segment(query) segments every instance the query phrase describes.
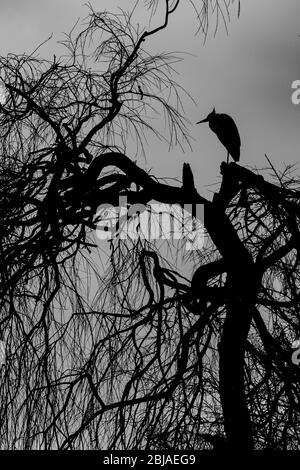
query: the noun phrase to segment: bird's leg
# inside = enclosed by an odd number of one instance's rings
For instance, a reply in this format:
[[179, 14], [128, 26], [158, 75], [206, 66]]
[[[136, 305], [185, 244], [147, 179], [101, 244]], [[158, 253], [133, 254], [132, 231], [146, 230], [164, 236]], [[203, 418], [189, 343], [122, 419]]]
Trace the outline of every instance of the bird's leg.
[[229, 162], [229, 152], [227, 152], [227, 165]]

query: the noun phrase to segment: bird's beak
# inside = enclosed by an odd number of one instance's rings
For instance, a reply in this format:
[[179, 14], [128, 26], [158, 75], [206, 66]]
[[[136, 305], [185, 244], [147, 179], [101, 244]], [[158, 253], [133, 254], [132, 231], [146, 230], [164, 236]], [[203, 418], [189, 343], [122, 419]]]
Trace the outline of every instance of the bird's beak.
[[208, 119], [206, 118], [196, 123], [197, 124], [201, 123], [208, 122]]

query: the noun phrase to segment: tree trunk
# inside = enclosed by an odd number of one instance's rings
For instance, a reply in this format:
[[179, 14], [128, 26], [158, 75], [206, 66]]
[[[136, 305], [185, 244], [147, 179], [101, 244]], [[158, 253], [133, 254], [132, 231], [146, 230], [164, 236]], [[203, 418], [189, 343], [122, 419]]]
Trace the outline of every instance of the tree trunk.
[[[221, 254], [226, 265], [227, 277], [226, 285], [227, 295], [226, 303], [227, 311], [219, 348], [220, 355], [219, 368], [219, 378], [220, 396], [223, 410], [225, 430], [228, 450], [239, 450], [248, 451], [253, 449], [253, 440], [249, 412], [247, 408], [244, 383], [244, 361], [245, 347], [252, 317], [252, 306], [255, 301], [258, 283], [258, 279], [253, 259], [240, 240], [225, 212], [224, 200], [221, 196], [222, 189], [212, 203], [206, 205], [204, 218], [206, 227], [211, 237]], [[230, 191], [230, 183], [227, 178], [228, 186], [222, 188]]]
[[228, 303], [227, 313], [225, 321], [219, 350], [220, 354], [219, 365], [219, 380], [220, 394], [223, 411], [225, 432], [227, 441], [227, 449], [231, 451], [249, 451], [253, 449], [253, 440], [249, 413], [246, 401], [244, 381], [244, 362], [245, 346], [251, 322], [251, 313], [243, 301], [235, 299], [231, 299]]

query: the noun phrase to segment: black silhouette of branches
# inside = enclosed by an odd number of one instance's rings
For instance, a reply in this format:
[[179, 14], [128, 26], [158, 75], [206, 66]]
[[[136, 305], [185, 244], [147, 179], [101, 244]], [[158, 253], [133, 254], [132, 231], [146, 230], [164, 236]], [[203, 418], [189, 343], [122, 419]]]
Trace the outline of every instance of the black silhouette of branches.
[[[204, 36], [206, 38], [210, 29], [216, 34], [222, 25], [228, 33], [228, 24], [230, 21], [230, 17], [233, 7], [236, 7], [237, 16], [239, 17], [241, 8], [240, 0], [190, 0], [185, 3], [181, 0], [168, 0], [167, 5], [170, 13], [174, 12], [177, 8], [179, 11], [183, 4], [186, 8], [186, 3], [192, 8], [198, 25], [197, 27], [196, 34], [201, 32]], [[159, 6], [161, 6], [159, 0], [144, 0], [145, 4], [151, 12], [152, 17], [156, 14]]]
[[[167, 10], [163, 26], [139, 34], [130, 23], [130, 14], [112, 15], [91, 10], [84, 29], [76, 34], [75, 29], [62, 41], [67, 51], [65, 56], [48, 61], [34, 54], [18, 56], [11, 54], [1, 58], [1, 107], [0, 111], [1, 145], [1, 213], [3, 223], [1, 229], [1, 334], [6, 346], [6, 366], [2, 367], [1, 406], [1, 440], [3, 448], [57, 448], [72, 442], [71, 437], [79, 425], [85, 429], [88, 416], [99, 415], [99, 404], [103, 404], [93, 376], [98, 354], [97, 345], [104, 330], [100, 324], [104, 321], [112, 329], [110, 316], [102, 318], [100, 312], [97, 296], [98, 284], [102, 287], [105, 282], [99, 274], [101, 259], [96, 263], [97, 252], [92, 234], [94, 212], [99, 203], [115, 201], [132, 183], [124, 173], [108, 173], [99, 180], [94, 168], [103, 154], [109, 167], [110, 155], [126, 151], [128, 140], [137, 141], [136, 153], [142, 154], [144, 135], [150, 131], [170, 145], [189, 140], [177, 85], [172, 78], [173, 66], [177, 59], [172, 54], [150, 55], [142, 47], [145, 40], [167, 25], [169, 14]], [[162, 110], [165, 117], [164, 133], [159, 133], [159, 127], [149, 123]], [[79, 437], [86, 446], [90, 445], [83, 431]], [[104, 374], [103, 386], [106, 391], [107, 379]], [[104, 405], [114, 411], [116, 404]]]
[[[1, 367], [1, 447], [5, 449], [295, 449], [299, 448], [299, 367], [292, 360], [293, 342], [299, 338], [299, 215], [299, 181], [290, 167], [281, 174], [270, 164], [269, 173], [252, 171], [234, 163], [221, 165], [222, 183], [211, 202], [196, 191], [191, 167], [184, 163], [181, 182], [159, 179], [145, 171], [138, 162], [149, 134], [167, 141], [168, 146], [189, 144], [188, 122], [184, 117], [182, 99], [184, 92], [173, 79], [176, 56], [167, 53], [155, 55], [146, 51], [147, 38], [166, 27], [182, 2], [166, 0], [163, 23], [150, 30], [134, 29], [131, 14], [110, 15], [91, 10], [82, 30], [73, 29], [65, 38], [66, 55], [47, 62], [36, 54], [1, 57], [0, 162], [1, 261], [0, 272], [0, 335], [5, 344], [6, 361]], [[141, 221], [153, 208], [153, 201], [164, 205], [165, 212], [176, 205], [175, 218], [180, 220], [186, 206], [204, 206], [204, 245], [186, 252], [192, 234], [199, 234], [202, 226], [192, 210], [186, 212], [184, 222], [189, 228], [182, 238], [145, 238]], [[100, 243], [94, 233], [104, 221], [104, 213], [98, 210], [104, 203], [118, 208], [121, 198], [126, 198], [129, 217], [119, 219], [112, 239]], [[202, 2], [204, 16], [210, 7], [227, 9], [230, 2]], [[153, 17], [157, 2], [147, 1]], [[154, 117], [165, 116], [164, 131], [160, 120]], [[126, 225], [132, 236], [123, 237]], [[157, 227], [164, 228], [160, 218]]]

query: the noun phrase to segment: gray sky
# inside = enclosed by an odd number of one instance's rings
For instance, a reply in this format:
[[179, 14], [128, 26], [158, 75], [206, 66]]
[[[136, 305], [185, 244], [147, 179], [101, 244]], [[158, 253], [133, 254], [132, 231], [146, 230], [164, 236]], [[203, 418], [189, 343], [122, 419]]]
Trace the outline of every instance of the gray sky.
[[[217, 112], [225, 112], [233, 116], [240, 131], [242, 143], [241, 154], [241, 164], [260, 167], [266, 166], [265, 152], [277, 167], [282, 168], [284, 163], [299, 163], [300, 136], [299, 129], [300, 105], [296, 106], [291, 103], [291, 83], [300, 78], [300, 23], [300, 0], [241, 0], [241, 19], [233, 15], [230, 22], [228, 36], [221, 25], [215, 39], [211, 34], [204, 45], [202, 35], [194, 36], [197, 26], [192, 9], [185, 6], [172, 17], [169, 28], [158, 35], [148, 46], [154, 51], [184, 51], [192, 53], [179, 67], [180, 74], [178, 80], [196, 100], [197, 106], [187, 106], [186, 113], [192, 124], [206, 116], [215, 105]], [[30, 52], [53, 32], [53, 40], [41, 49], [41, 55], [52, 55], [56, 50], [55, 40], [62, 39], [62, 31], [68, 32], [78, 18], [86, 16], [87, 9], [81, 0], [0, 0], [0, 38], [0, 54]], [[159, 176], [180, 176], [183, 161], [191, 162], [197, 185], [201, 193], [208, 196], [204, 186], [213, 191], [214, 186], [207, 186], [219, 181], [219, 166], [226, 153], [214, 134], [204, 125], [190, 127], [194, 138], [193, 151], [176, 149], [168, 153], [168, 148], [160, 143], [153, 143], [148, 149], [146, 166]], [[92, 4], [97, 10], [114, 9], [118, 5], [127, 8], [134, 4], [134, 0], [93, 0]]]

